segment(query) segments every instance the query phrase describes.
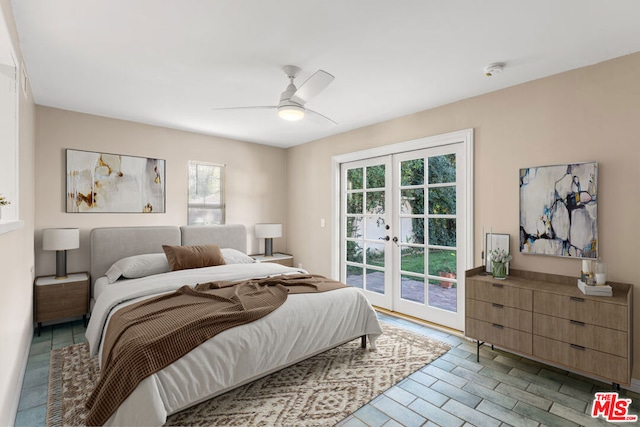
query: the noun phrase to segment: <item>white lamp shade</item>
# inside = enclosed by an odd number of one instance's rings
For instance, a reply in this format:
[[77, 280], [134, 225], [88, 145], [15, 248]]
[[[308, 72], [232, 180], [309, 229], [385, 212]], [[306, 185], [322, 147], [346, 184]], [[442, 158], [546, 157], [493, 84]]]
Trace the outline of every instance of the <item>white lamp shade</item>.
[[282, 236], [282, 224], [267, 223], [255, 224], [255, 236], [258, 238], [274, 238]]
[[43, 250], [66, 250], [79, 248], [79, 229], [75, 228], [63, 228], [53, 229], [43, 229]]

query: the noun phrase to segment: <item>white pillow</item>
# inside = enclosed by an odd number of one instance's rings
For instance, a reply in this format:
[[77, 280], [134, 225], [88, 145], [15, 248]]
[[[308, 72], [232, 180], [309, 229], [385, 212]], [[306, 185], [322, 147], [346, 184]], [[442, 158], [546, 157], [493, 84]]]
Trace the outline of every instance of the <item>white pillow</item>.
[[113, 264], [105, 274], [109, 280], [109, 283], [114, 283], [122, 276], [126, 278], [139, 278], [151, 275], [165, 273], [170, 271], [167, 259], [165, 253], [155, 253], [153, 254], [146, 254], [133, 256], [124, 258]]
[[222, 248], [221, 251], [226, 263], [230, 264], [256, 263], [256, 260], [244, 253], [238, 250], [230, 248]]

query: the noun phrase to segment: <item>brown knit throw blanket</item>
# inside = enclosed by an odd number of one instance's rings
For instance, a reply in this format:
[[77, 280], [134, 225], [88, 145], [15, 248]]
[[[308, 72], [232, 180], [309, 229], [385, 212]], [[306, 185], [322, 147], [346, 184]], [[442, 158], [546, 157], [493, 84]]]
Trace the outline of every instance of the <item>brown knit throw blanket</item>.
[[227, 329], [254, 321], [272, 312], [286, 301], [288, 293], [322, 292], [345, 287], [342, 283], [313, 275], [296, 275], [236, 282], [213, 282], [197, 285], [194, 289], [186, 285], [172, 293], [159, 296], [120, 309], [111, 317], [104, 340], [101, 378], [86, 404], [89, 413], [86, 420], [87, 425], [103, 425], [143, 379], [164, 368], [215, 335]]

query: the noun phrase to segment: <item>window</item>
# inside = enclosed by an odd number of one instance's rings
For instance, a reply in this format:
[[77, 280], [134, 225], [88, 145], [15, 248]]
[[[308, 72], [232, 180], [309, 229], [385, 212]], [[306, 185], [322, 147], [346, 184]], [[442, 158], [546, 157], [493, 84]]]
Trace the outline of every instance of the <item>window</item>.
[[200, 225], [225, 224], [224, 183], [224, 165], [214, 164], [195, 161], [189, 161], [189, 189], [188, 212], [188, 225], [202, 224]]

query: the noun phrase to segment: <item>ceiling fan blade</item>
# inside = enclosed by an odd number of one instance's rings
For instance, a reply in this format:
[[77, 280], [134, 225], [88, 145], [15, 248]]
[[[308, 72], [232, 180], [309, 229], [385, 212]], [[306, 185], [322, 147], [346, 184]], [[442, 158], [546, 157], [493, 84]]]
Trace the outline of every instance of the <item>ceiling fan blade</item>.
[[339, 124], [330, 118], [322, 114], [317, 112], [317, 111], [306, 108], [305, 111], [316, 118], [322, 119], [327, 121], [334, 125], [338, 125]]
[[246, 107], [231, 107], [213, 108], [212, 111], [231, 110], [237, 110], [258, 109], [276, 109], [279, 107], [277, 106], [250, 106]]
[[290, 100], [303, 105], [323, 90], [334, 80], [334, 76], [322, 70], [318, 70], [301, 85], [291, 97]]

